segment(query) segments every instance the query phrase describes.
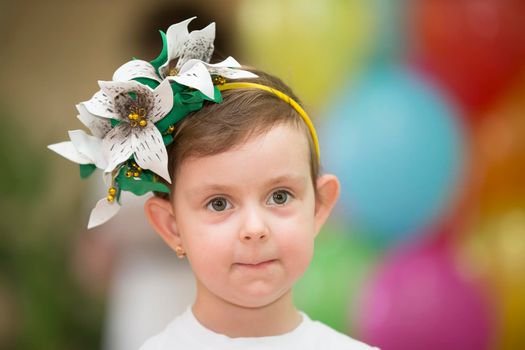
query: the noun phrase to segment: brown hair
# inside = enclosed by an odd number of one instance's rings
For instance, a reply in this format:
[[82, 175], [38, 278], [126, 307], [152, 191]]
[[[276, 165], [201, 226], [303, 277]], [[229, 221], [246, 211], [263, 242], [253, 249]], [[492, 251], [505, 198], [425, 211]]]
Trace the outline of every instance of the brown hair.
[[[205, 102], [203, 108], [190, 114], [178, 123], [174, 132], [174, 140], [167, 148], [169, 160], [168, 169], [174, 186], [178, 167], [184, 160], [190, 157], [204, 157], [221, 153], [245, 142], [251, 137], [263, 134], [275, 126], [282, 123], [292, 125], [304, 132], [309, 141], [310, 165], [312, 181], [315, 189], [315, 182], [319, 174], [319, 161], [309, 129], [295, 109], [275, 95], [264, 90], [247, 88], [222, 91], [222, 103]], [[300, 104], [302, 104], [292, 90], [278, 78], [267, 73], [260, 71], [243, 67], [259, 76], [257, 78], [247, 79], [247, 81], [268, 86], [284, 93]], [[157, 196], [168, 199], [170, 194], [156, 193]], [[235, 82], [242, 81], [236, 78]]]

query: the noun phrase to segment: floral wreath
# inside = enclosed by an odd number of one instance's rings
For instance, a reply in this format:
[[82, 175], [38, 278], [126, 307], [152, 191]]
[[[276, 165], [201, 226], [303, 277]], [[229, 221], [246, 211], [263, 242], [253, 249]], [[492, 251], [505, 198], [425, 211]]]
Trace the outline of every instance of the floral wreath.
[[172, 142], [175, 124], [191, 112], [202, 108], [204, 101], [221, 102], [222, 98], [218, 86], [228, 79], [253, 78], [258, 76], [240, 68], [241, 66], [232, 56], [216, 64], [209, 64], [214, 48], [215, 22], [202, 29], [189, 32], [187, 27], [194, 17], [168, 27], [167, 33], [160, 31], [163, 47], [158, 57], [149, 62], [137, 58], [125, 63], [114, 72], [112, 81], [98, 81], [100, 89], [90, 100], [77, 104], [78, 118], [91, 132], [92, 136], [81, 130], [69, 131], [69, 141], [48, 145], [49, 149], [80, 165], [80, 178], [87, 178], [98, 168], [103, 170], [105, 180], [109, 187], [107, 197], [100, 199], [91, 212], [88, 229], [103, 224], [119, 212], [121, 191], [129, 191], [139, 196], [151, 191], [170, 193], [170, 188], [158, 180], [159, 176], [171, 184], [166, 146]]

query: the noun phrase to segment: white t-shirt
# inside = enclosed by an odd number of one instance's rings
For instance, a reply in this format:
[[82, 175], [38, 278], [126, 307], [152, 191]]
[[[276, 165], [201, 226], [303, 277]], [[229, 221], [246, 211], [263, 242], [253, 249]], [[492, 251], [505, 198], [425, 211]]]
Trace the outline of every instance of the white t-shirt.
[[353, 350], [378, 350], [334, 330], [320, 322], [311, 320], [306, 314], [302, 313], [303, 318], [301, 324], [290, 332], [282, 335], [261, 337], [231, 338], [227, 336], [213, 332], [200, 324], [193, 314], [190, 307], [181, 315], [176, 318], [159, 334], [150, 338], [139, 350], [173, 350], [178, 349], [191, 350], [195, 349], [202, 350], [225, 350], [248, 349], [252, 350], [265, 349], [307, 350], [320, 349]]

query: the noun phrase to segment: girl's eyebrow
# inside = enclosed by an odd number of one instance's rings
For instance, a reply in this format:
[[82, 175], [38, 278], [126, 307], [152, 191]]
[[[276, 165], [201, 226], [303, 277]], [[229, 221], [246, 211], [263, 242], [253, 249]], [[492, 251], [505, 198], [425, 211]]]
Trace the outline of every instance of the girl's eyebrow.
[[[237, 186], [233, 184], [224, 184], [211, 183], [207, 184], [203, 184], [190, 189], [189, 192], [192, 195], [198, 195], [204, 193], [212, 192], [221, 193], [228, 193], [234, 191]], [[306, 177], [301, 175], [293, 175], [288, 174], [284, 175], [281, 175], [270, 179], [264, 183], [263, 187], [271, 187], [279, 184], [286, 183], [293, 183], [302, 186], [307, 183]]]
[[278, 176], [267, 181], [265, 185], [269, 187], [277, 184], [284, 183], [296, 183], [300, 185], [304, 184], [308, 180], [304, 177], [306, 176], [291, 174], [287, 174], [279, 176]]
[[210, 183], [212, 184], [206, 184], [200, 185], [190, 189], [188, 191], [190, 195], [200, 195], [206, 193], [227, 193], [232, 191], [234, 187], [226, 185], [216, 184]]

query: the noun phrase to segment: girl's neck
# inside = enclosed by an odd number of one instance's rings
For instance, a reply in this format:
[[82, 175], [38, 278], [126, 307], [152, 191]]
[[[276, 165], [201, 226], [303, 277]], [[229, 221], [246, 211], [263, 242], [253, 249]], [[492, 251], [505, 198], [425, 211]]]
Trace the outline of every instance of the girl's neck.
[[291, 289], [282, 296], [271, 304], [255, 308], [249, 308], [233, 304], [214, 295], [206, 291], [201, 291], [197, 295], [196, 301], [192, 308], [193, 313], [201, 325], [214, 332], [225, 335], [232, 338], [243, 337], [253, 337], [274, 336], [290, 332], [298, 326], [302, 321], [302, 317], [293, 304]]

